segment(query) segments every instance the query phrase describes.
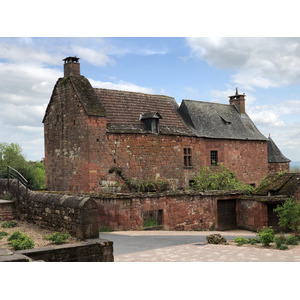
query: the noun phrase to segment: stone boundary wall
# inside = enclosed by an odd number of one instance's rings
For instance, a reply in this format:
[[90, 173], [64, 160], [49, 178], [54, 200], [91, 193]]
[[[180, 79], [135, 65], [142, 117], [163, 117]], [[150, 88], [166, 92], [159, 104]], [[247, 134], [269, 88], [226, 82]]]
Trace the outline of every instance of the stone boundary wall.
[[113, 230], [143, 230], [143, 217], [146, 212], [151, 211], [162, 211], [162, 221], [161, 228], [165, 230], [206, 230], [218, 228], [218, 223], [217, 202], [232, 199], [239, 199], [243, 193], [236, 191], [222, 191], [200, 192], [184, 191], [186, 192], [135, 194], [108, 194], [92, 196], [98, 205], [98, 215], [100, 225]]
[[15, 252], [11, 255], [6, 255], [0, 256], [0, 262], [25, 262], [34, 261], [57, 262], [114, 262], [113, 249], [113, 242], [103, 239], [95, 239], [93, 240], [87, 240], [79, 243], [68, 245], [64, 245], [25, 250], [20, 250]]
[[15, 208], [14, 201], [8, 200], [1, 200], [1, 195], [0, 198], [0, 222], [5, 221], [8, 219], [13, 219], [15, 216]]
[[27, 190], [21, 183], [18, 187], [18, 180], [10, 180], [9, 188], [7, 179], [0, 179], [0, 194], [5, 195], [8, 191], [15, 201], [16, 217], [21, 220], [36, 224], [44, 228], [60, 231], [67, 231], [72, 235], [80, 239], [99, 238], [99, 224], [97, 203], [89, 197], [73, 196], [54, 193], [38, 192]]

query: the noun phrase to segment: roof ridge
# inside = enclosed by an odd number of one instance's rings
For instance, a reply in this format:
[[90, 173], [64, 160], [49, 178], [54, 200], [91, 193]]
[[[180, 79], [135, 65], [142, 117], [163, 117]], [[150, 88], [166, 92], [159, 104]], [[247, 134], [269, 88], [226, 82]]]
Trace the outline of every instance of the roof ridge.
[[126, 93], [137, 94], [151, 96], [157, 96], [169, 98], [174, 99], [174, 97], [166, 95], [158, 94], [153, 94], [140, 92], [130, 91], [115, 89], [101, 88], [97, 88], [93, 87], [93, 89], [97, 91], [98, 90], [100, 91], [101, 90], [117, 92]]
[[232, 106], [229, 104], [222, 103], [212, 102], [198, 100], [184, 99], [183, 100], [182, 98], [182, 102], [186, 101], [200, 103], [205, 103], [210, 104], [217, 105]]

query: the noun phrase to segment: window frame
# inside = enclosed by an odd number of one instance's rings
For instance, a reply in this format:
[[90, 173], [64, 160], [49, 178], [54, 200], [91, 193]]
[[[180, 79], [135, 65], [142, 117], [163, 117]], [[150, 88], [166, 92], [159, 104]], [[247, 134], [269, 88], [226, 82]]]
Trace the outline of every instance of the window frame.
[[193, 168], [192, 159], [192, 148], [190, 147], [184, 147], [183, 153], [184, 159], [184, 168]]
[[218, 155], [218, 151], [216, 150], [211, 150], [210, 153], [210, 165], [213, 166], [217, 166], [219, 162]]

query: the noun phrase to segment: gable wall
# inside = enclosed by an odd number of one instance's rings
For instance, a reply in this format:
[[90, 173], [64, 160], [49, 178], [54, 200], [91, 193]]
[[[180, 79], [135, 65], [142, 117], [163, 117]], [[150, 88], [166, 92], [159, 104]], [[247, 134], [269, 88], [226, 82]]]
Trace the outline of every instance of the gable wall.
[[80, 167], [88, 162], [88, 157], [89, 147], [88, 143], [87, 117], [83, 108], [70, 82], [64, 78], [58, 81], [53, 93], [50, 104], [48, 108], [44, 122], [45, 150], [46, 185], [49, 190], [70, 190], [71, 181], [79, 190], [82, 183], [80, 179], [88, 177], [88, 168], [82, 168]]

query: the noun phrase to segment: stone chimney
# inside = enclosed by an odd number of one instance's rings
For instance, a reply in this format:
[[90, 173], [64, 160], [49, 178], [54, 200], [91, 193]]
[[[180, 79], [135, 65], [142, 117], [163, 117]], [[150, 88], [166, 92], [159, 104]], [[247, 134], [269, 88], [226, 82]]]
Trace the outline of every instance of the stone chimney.
[[236, 104], [235, 105], [241, 114], [245, 114], [245, 94], [242, 94], [242, 95], [238, 93], [238, 88], [236, 88], [236, 94], [233, 96], [229, 96], [229, 99], [230, 105]]
[[64, 77], [71, 75], [80, 75], [80, 68], [79, 57], [78, 59], [75, 55], [74, 57], [68, 57], [64, 59], [63, 58], [64, 64]]

